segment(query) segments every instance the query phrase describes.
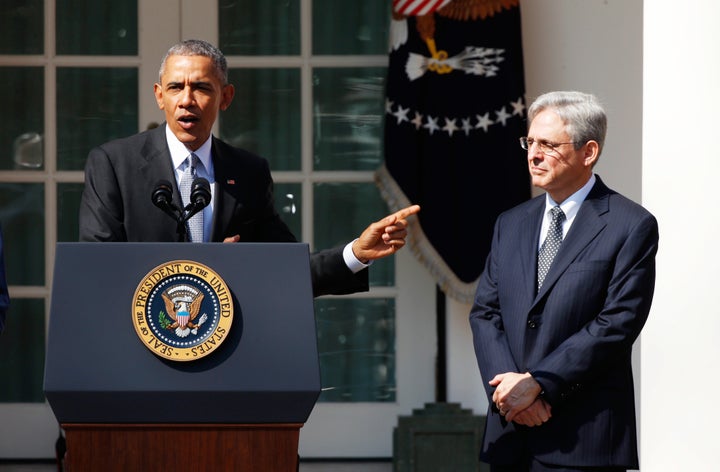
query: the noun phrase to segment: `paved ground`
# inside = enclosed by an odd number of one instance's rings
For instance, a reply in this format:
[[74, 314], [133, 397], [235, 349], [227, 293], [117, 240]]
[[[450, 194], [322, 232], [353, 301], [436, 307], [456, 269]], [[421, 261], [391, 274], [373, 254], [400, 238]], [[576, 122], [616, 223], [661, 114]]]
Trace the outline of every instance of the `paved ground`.
[[[350, 462], [303, 461], [300, 465], [300, 472], [392, 472], [392, 461], [374, 462], [356, 461]], [[57, 472], [56, 464], [51, 463], [10, 463], [0, 462], [0, 472]]]

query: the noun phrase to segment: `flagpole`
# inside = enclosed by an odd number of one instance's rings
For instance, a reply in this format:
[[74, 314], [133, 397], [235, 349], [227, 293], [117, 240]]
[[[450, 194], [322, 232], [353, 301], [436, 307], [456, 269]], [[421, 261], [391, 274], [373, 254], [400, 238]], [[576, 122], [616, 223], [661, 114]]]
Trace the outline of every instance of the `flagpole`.
[[436, 285], [436, 321], [437, 343], [436, 376], [436, 385], [435, 392], [436, 402], [443, 403], [447, 401], [447, 356], [446, 333], [446, 295], [441, 289], [439, 285]]

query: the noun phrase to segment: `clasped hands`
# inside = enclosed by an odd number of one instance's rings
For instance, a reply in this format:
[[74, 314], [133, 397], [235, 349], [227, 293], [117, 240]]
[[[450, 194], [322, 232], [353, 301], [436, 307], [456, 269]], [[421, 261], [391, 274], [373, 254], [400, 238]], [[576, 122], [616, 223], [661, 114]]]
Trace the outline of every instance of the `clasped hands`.
[[529, 373], [520, 374], [520, 373], [509, 372], [497, 375], [488, 383], [495, 388], [492, 400], [501, 414], [507, 421], [527, 426], [540, 426], [551, 418], [551, 407], [546, 401], [539, 397], [542, 388]]

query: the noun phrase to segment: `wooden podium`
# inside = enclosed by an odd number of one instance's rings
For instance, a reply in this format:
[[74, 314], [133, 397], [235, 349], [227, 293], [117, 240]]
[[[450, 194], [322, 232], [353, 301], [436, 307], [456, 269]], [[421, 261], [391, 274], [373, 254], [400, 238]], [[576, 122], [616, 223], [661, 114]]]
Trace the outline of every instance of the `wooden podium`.
[[170, 470], [175, 472], [224, 471], [296, 471], [298, 466], [298, 444], [300, 424], [225, 425], [219, 424], [63, 424], [68, 447], [65, 462], [67, 472], [84, 471], [122, 472], [149, 470]]
[[[297, 470], [299, 430], [306, 421], [321, 391], [308, 248], [302, 243], [234, 244], [141, 243], [59, 243], [57, 248], [45, 372], [45, 394], [66, 435], [67, 450], [65, 462], [67, 472], [136, 470], [293, 472]], [[156, 267], [178, 260], [199, 262], [217, 272], [231, 290], [234, 307], [233, 323], [227, 336], [215, 351], [195, 361], [181, 362], [166, 359], [146, 347], [133, 326], [133, 297], [142, 279]]]

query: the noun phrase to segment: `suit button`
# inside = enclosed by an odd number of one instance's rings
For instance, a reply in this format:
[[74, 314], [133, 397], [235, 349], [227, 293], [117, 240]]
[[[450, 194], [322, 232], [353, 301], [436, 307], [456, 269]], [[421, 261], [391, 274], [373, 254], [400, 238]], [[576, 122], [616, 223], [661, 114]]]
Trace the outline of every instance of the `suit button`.
[[537, 323], [533, 320], [528, 320], [527, 325], [529, 328], [534, 329], [537, 327]]

